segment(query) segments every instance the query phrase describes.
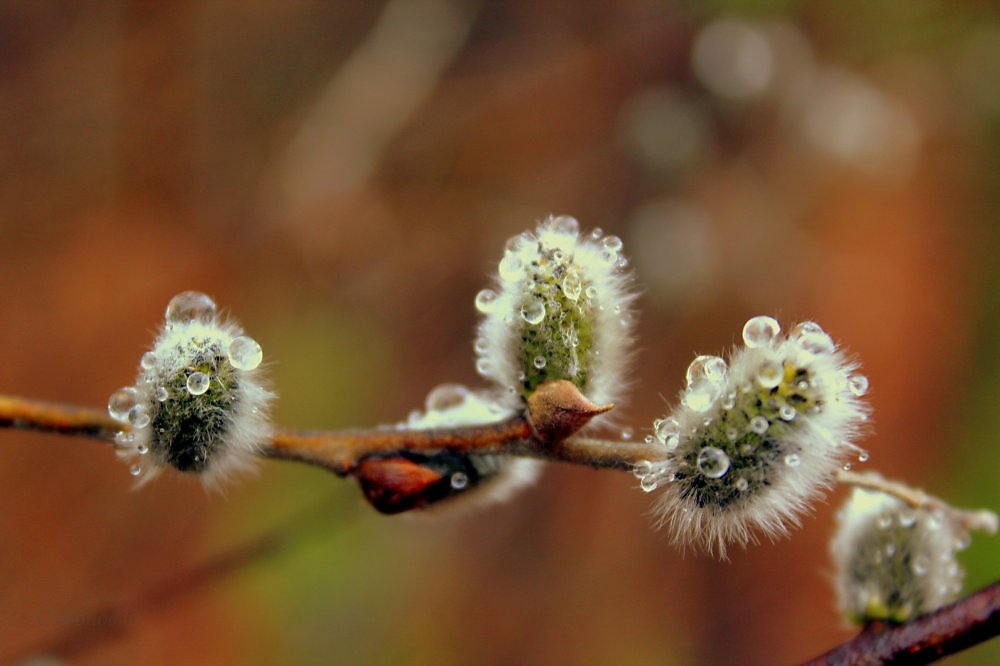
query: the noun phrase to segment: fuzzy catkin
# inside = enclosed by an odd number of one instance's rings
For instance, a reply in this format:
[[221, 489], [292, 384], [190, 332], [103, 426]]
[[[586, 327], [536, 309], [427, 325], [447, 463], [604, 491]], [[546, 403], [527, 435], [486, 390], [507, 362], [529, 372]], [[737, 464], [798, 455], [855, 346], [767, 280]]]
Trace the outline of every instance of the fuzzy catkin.
[[867, 457], [852, 443], [868, 413], [860, 398], [867, 390], [867, 381], [818, 325], [810, 321], [797, 325], [784, 337], [776, 320], [763, 316], [750, 319], [744, 328], [744, 345], [733, 350], [728, 361], [716, 356], [699, 356], [687, 369], [687, 387], [681, 394], [678, 407], [667, 417], [656, 421], [650, 440], [663, 444], [662, 459], [644, 462], [635, 470], [644, 491], [662, 490], [656, 505], [657, 519], [679, 544], [697, 544], [724, 557], [727, 543], [747, 544], [760, 533], [772, 538], [785, 533], [832, 480], [834, 473], [852, 453]]

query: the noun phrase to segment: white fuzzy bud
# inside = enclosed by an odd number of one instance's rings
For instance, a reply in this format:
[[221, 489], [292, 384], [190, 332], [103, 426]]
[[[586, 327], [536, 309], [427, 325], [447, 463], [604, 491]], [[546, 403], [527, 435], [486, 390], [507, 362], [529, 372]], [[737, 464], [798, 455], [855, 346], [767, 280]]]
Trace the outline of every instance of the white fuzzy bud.
[[[476, 501], [462, 504], [477, 507], [506, 501], [523, 489], [533, 484], [540, 474], [543, 463], [532, 459], [489, 454], [445, 454], [436, 456], [428, 456], [427, 464], [435, 465], [448, 472], [450, 496], [462, 496]], [[472, 391], [460, 384], [443, 384], [432, 390], [426, 398], [424, 411], [414, 411], [400, 427], [415, 429], [445, 428], [491, 424], [509, 418], [514, 412], [488, 393]]]
[[853, 623], [866, 624], [874, 620], [902, 622], [920, 614], [932, 611], [954, 600], [960, 591], [963, 572], [954, 554], [968, 543], [969, 535], [945, 510], [915, 509], [884, 493], [859, 489], [854, 490], [849, 500], [839, 512], [837, 532], [830, 546], [836, 570], [835, 581], [840, 609]]
[[621, 255], [621, 240], [615, 236], [603, 236], [599, 230], [582, 237], [576, 220], [562, 215], [545, 220], [534, 230], [510, 239], [499, 265], [496, 287], [479, 292], [475, 303], [483, 315], [476, 342], [477, 370], [509, 394], [508, 405], [518, 407], [545, 380], [565, 379], [574, 383], [588, 398], [599, 404], [617, 402], [621, 397], [634, 320], [626, 259]]
[[698, 356], [687, 370], [687, 385], [673, 414], [654, 423], [654, 438], [663, 445], [663, 458], [640, 464], [635, 471], [644, 491], [663, 490], [656, 507], [660, 524], [667, 527], [678, 544], [697, 544], [724, 557], [727, 543], [747, 544], [759, 532], [771, 538], [784, 534], [829, 483], [846, 458], [857, 453], [863, 461], [868, 455], [851, 444], [868, 412], [859, 398], [867, 389], [867, 383], [819, 326], [809, 321], [793, 328], [787, 338], [781, 335], [778, 323], [770, 317], [754, 317], [744, 328], [744, 345], [733, 350], [728, 363], [719, 356]]
[[207, 296], [194, 291], [176, 295], [167, 307], [165, 323], [152, 348], [141, 357], [136, 385], [117, 390], [109, 400], [109, 414], [131, 428], [118, 433], [115, 441], [119, 456], [132, 462], [131, 473], [143, 482], [151, 478], [168, 465], [184, 472], [198, 473], [209, 484], [252, 466], [258, 448], [271, 435], [266, 413], [273, 394], [262, 386], [259, 366], [262, 360], [261, 346], [233, 323], [218, 321], [216, 304]]

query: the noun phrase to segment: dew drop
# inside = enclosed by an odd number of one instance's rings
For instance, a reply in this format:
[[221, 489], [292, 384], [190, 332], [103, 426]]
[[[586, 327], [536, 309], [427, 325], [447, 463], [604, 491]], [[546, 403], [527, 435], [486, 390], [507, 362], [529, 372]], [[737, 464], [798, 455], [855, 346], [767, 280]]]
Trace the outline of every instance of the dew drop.
[[492, 365], [487, 358], [479, 358], [476, 363], [476, 369], [479, 374], [484, 377], [491, 377], [493, 373]]
[[726, 453], [717, 447], [709, 446], [705, 446], [699, 453], [697, 460], [697, 467], [702, 474], [710, 478], [719, 478], [726, 474], [730, 466], [730, 460]]
[[655, 491], [658, 487], [659, 483], [659, 479], [653, 475], [649, 475], [641, 478], [640, 481], [640, 488], [647, 493]]
[[722, 408], [728, 410], [732, 409], [735, 407], [737, 395], [736, 391], [728, 391], [723, 397], [721, 403]]
[[129, 471], [132, 476], [137, 477], [141, 475], [142, 471], [141, 467], [138, 465], [132, 465]]
[[612, 235], [605, 236], [601, 242], [603, 249], [611, 253], [617, 253], [622, 249], [623, 245], [622, 241], [618, 236]]
[[737, 491], [743, 492], [747, 490], [749, 486], [749, 483], [747, 479], [743, 477], [739, 477], [735, 483], [735, 487]]
[[464, 385], [453, 383], [446, 383], [433, 388], [428, 394], [425, 400], [425, 408], [429, 411], [440, 411], [460, 406], [464, 403], [469, 394], [468, 390]]
[[627, 427], [622, 429], [620, 436], [622, 440], [631, 440], [634, 433], [632, 428]]
[[580, 296], [582, 289], [582, 281], [578, 272], [574, 270], [570, 270], [565, 276], [562, 283], [562, 289], [567, 298], [576, 301]]
[[633, 470], [633, 474], [636, 478], [641, 479], [650, 475], [653, 470], [653, 463], [647, 460], [643, 460], [636, 464]]
[[821, 329], [817, 330], [819, 331], [803, 333], [796, 338], [796, 342], [800, 349], [810, 354], [817, 355], [832, 353], [835, 347], [831, 337]]
[[148, 453], [149, 449], [147, 445], [143, 444], [139, 444], [136, 448], [137, 453], [141, 455], [145, 455]]
[[500, 276], [504, 281], [513, 282], [521, 279], [524, 275], [523, 267], [521, 259], [515, 254], [511, 252], [507, 252], [501, 260], [498, 266], [498, 272]]
[[595, 240], [599, 240], [603, 235], [603, 230], [599, 227], [595, 227], [592, 231], [590, 235], [591, 239]]
[[156, 399], [160, 402], [165, 402], [169, 397], [169, 391], [165, 387], [161, 386], [156, 389], [155, 395]]
[[119, 446], [123, 446], [128, 443], [127, 433], [123, 431], [120, 431], [115, 434], [114, 438], [115, 444]]
[[716, 384], [703, 380], [696, 385], [687, 389], [682, 396], [681, 401], [684, 406], [691, 410], [699, 413], [704, 412], [711, 408], [718, 396], [719, 388]]
[[797, 413], [796, 409], [790, 405], [786, 404], [782, 404], [779, 409], [779, 416], [782, 420], [787, 421], [793, 421]]
[[876, 525], [881, 529], [887, 529], [891, 526], [892, 520], [891, 515], [887, 514], [880, 514], [876, 520]]
[[912, 570], [915, 575], [920, 576], [927, 574], [929, 567], [929, 562], [926, 556], [922, 555], [918, 555], [912, 559], [911, 566]]
[[129, 411], [127, 419], [130, 425], [131, 425], [135, 428], [145, 428], [150, 422], [150, 417], [147, 408], [142, 404], [137, 404]]
[[781, 365], [774, 361], [768, 360], [761, 364], [757, 373], [757, 380], [760, 386], [766, 389], [772, 389], [778, 387], [781, 383], [783, 377], [783, 373]]
[[734, 427], [727, 428], [726, 435], [727, 439], [732, 442], [739, 438], [739, 433], [738, 429]]
[[747, 347], [752, 348], [756, 348], [769, 346], [781, 330], [780, 325], [777, 320], [771, 317], [762, 315], [751, 318], [745, 324], [742, 333], [743, 340]]
[[907, 528], [911, 527], [915, 524], [917, 516], [916, 511], [909, 509], [902, 511], [899, 515], [899, 522], [901, 526]]
[[664, 445], [667, 439], [670, 435], [678, 435], [680, 428], [678, 421], [672, 417], [656, 420], [653, 425], [655, 437]]
[[145, 370], [151, 370], [156, 367], [157, 361], [156, 354], [150, 351], [146, 351], [142, 356], [140, 360], [140, 366]]
[[206, 393], [209, 387], [210, 379], [205, 373], [199, 372], [194, 372], [188, 376], [186, 383], [186, 388], [191, 395], [197, 396]]
[[787, 466], [792, 467], [797, 467], [801, 464], [801, 459], [799, 455], [792, 453], [794, 454], [789, 454], [784, 457], [784, 461]]
[[173, 297], [166, 308], [165, 317], [169, 324], [183, 324], [198, 321], [207, 323], [215, 318], [217, 310], [216, 303], [208, 296], [198, 291], [185, 291]]
[[858, 462], [864, 463], [868, 461], [870, 457], [869, 451], [860, 448], [857, 458]]
[[750, 430], [758, 435], [762, 435], [769, 429], [769, 421], [764, 417], [759, 415], [752, 418], [749, 423]]
[[450, 478], [450, 485], [453, 490], [463, 490], [468, 486], [469, 480], [468, 476], [462, 472], [454, 472]]
[[253, 338], [243, 335], [233, 339], [229, 345], [228, 350], [228, 357], [231, 364], [234, 368], [247, 371], [252, 370], [258, 367], [262, 360], [262, 350], [260, 345]]
[[520, 314], [522, 319], [530, 325], [538, 325], [545, 317], [545, 306], [542, 301], [536, 299], [526, 303], [521, 307]]
[[483, 289], [476, 294], [475, 301], [475, 305], [478, 311], [482, 313], [488, 313], [492, 311], [496, 303], [497, 296], [496, 292], [490, 289]]
[[561, 215], [552, 218], [549, 224], [552, 229], [560, 232], [575, 235], [579, 233], [579, 222], [572, 216]]
[[477, 337], [474, 343], [474, 351], [478, 354], [482, 354], [486, 353], [489, 348], [489, 342], [487, 338], [483, 336], [479, 336], [481, 337]]
[[586, 296], [590, 299], [594, 299], [598, 294], [598, 289], [594, 286], [588, 286], [585, 291]]
[[536, 369], [541, 370], [546, 366], [547, 362], [544, 356], [538, 355], [533, 360], [533, 365]]
[[847, 462], [842, 465], [842, 469], [845, 471], [849, 471], [851, 470], [853, 466], [851, 462]]
[[706, 379], [715, 382], [719, 382], [725, 379], [728, 372], [728, 367], [725, 361], [721, 357], [709, 355], [700, 355], [693, 360], [689, 365], [686, 371], [686, 378], [688, 387], [702, 379]]
[[117, 390], [110, 396], [108, 404], [108, 411], [110, 416], [117, 421], [124, 423], [128, 421], [129, 412], [138, 403], [138, 391], [133, 387], [125, 387]]
[[869, 386], [869, 380], [865, 375], [859, 374], [853, 374], [848, 381], [848, 388], [852, 394], [859, 397], [864, 395], [867, 393]]
[[652, 445], [658, 441], [653, 435], [646, 435], [644, 439], [644, 443], [648, 445]]

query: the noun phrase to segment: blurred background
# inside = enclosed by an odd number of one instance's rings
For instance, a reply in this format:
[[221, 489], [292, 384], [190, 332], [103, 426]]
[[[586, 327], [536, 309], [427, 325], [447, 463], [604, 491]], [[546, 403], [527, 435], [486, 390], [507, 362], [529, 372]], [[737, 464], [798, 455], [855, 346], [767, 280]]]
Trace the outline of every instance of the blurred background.
[[[473, 364], [474, 294], [487, 284], [506, 239], [554, 212], [621, 236], [643, 290], [634, 389], [619, 415], [641, 439], [681, 387], [684, 369], [695, 353], [718, 353], [736, 341], [747, 317], [766, 312], [786, 323], [814, 318], [864, 362], [875, 410], [867, 465], [964, 505], [1000, 508], [1000, 187], [1000, 9], [988, 2], [659, 1], [538, 2], [229, 0], [58, 2], [5, 0], [0, 15], [0, 392], [96, 406], [129, 382], [172, 294], [191, 288], [211, 293], [264, 346], [284, 426], [337, 428], [399, 421], [442, 381], [477, 382]], [[71, 639], [73, 664], [784, 664], [812, 657], [851, 636], [834, 608], [827, 548], [840, 489], [787, 540], [734, 552], [730, 563], [679, 552], [650, 527], [650, 501], [630, 475], [551, 464], [539, 484], [506, 505], [467, 516], [382, 517], [365, 505], [355, 484], [301, 465], [274, 462], [222, 495], [207, 495], [195, 481], [169, 474], [139, 491], [106, 445], [4, 430], [0, 448], [0, 661]], [[978, 537], [963, 555], [970, 591], [997, 579], [1000, 539]], [[968, 665], [1000, 663], [997, 641], [954, 659]]]

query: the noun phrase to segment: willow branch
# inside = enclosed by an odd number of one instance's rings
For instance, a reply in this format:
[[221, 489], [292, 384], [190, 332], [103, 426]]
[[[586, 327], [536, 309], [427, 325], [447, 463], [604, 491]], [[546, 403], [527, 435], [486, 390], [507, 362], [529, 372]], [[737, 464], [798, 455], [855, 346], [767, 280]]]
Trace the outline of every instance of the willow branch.
[[[340, 476], [352, 475], [362, 460], [405, 453], [428, 454], [447, 451], [460, 453], [503, 454], [586, 465], [594, 468], [628, 470], [642, 460], [659, 458], [663, 453], [654, 446], [642, 443], [615, 441], [569, 436], [594, 416], [611, 408], [591, 404], [567, 383], [558, 383], [548, 392], [536, 391], [540, 398], [526, 410], [505, 420], [485, 425], [421, 430], [391, 427], [348, 430], [301, 430], [277, 428], [261, 449], [261, 455], [267, 458], [296, 461], [324, 468]], [[0, 395], [0, 427], [34, 430], [114, 443], [115, 434], [131, 428], [114, 420], [103, 410]]]
[[1000, 581], [950, 605], [901, 625], [874, 622], [868, 625], [853, 639], [808, 662], [808, 666], [865, 666], [879, 664], [914, 665], [930, 663], [1000, 635]]
[[843, 470], [837, 473], [838, 482], [851, 486], [879, 492], [892, 496], [913, 508], [947, 513], [966, 529], [982, 531], [992, 534], [998, 532], [998, 518], [996, 513], [988, 510], [964, 510], [956, 508], [920, 489], [914, 488], [902, 483], [886, 479], [876, 472], [859, 473]]

